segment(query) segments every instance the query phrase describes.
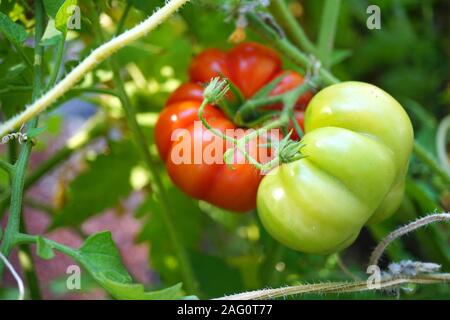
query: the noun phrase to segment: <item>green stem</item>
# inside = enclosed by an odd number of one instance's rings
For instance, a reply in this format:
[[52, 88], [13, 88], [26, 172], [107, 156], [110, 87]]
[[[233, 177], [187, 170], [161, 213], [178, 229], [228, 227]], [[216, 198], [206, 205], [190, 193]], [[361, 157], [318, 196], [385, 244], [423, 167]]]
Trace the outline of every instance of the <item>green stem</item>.
[[[168, 235], [180, 264], [180, 269], [186, 291], [192, 294], [196, 293], [198, 285], [189, 257], [179, 237], [170, 205], [170, 199], [167, 194], [165, 187], [157, 169], [157, 161], [150, 152], [147, 143], [147, 139], [143, 133], [137, 121], [135, 112], [127, 93], [126, 92], [124, 83], [120, 73], [120, 68], [115, 57], [111, 57], [109, 61], [113, 74], [116, 91], [121, 101], [124, 112], [135, 141], [146, 164], [152, 177], [152, 181], [155, 186], [155, 193], [157, 193], [163, 207], [163, 217], [168, 233]], [[97, 33], [97, 40], [103, 42], [103, 37], [99, 21], [98, 12], [95, 7], [92, 11], [94, 17], [93, 21], [94, 29]]]
[[45, 92], [52, 88], [54, 84], [55, 84], [60, 70], [62, 65], [62, 60], [64, 51], [65, 43], [65, 37], [60, 37], [60, 38], [57, 45], [55, 61], [54, 66], [54, 68], [51, 73], [50, 76], [48, 83], [45, 89]]
[[[50, 239], [46, 238], [45, 239], [45, 240], [51, 247], [68, 256], [73, 258], [73, 259], [77, 260], [79, 259], [79, 255], [78, 250], [59, 243]], [[21, 233], [17, 233], [14, 238], [14, 245], [27, 244], [33, 244], [37, 243], [38, 239], [38, 236], [34, 235], [25, 234]]]
[[324, 6], [322, 13], [321, 23], [318, 40], [317, 53], [324, 67], [329, 67], [330, 64], [336, 30], [337, 21], [338, 19], [341, 0], [326, 0]]
[[[29, 244], [19, 244], [19, 260], [27, 282], [28, 288], [29, 293], [32, 300], [42, 300], [42, 295], [37, 274], [36, 272], [34, 258], [33, 258], [31, 249]], [[20, 229], [22, 233], [27, 233], [27, 229], [24, 223], [23, 218], [20, 222]]]
[[[4, 236], [0, 246], [0, 250], [6, 258], [8, 257], [13, 247], [14, 236], [20, 231], [20, 222], [22, 210], [22, 205], [26, 168], [27, 168], [32, 147], [32, 142], [28, 141], [23, 146], [18, 159], [16, 163], [11, 186], [11, 200], [8, 220]], [[35, 51], [34, 72], [33, 95], [33, 101], [40, 95], [42, 88], [42, 69], [43, 48], [38, 44], [44, 32], [44, 12], [43, 5], [41, 0], [35, 1], [35, 17], [36, 21], [35, 32]], [[28, 123], [28, 129], [36, 128], [38, 119], [34, 118]], [[0, 264], [0, 278], [3, 272], [4, 264]]]
[[13, 175], [14, 171], [14, 166], [9, 163], [6, 161], [2, 159], [0, 159], [0, 168], [7, 172], [9, 175]]
[[[88, 128], [75, 135], [70, 139], [68, 144], [67, 144], [35, 169], [25, 180], [24, 189], [27, 190], [43, 177], [46, 174], [56, 167], [61, 163], [66, 160], [76, 151], [85, 146], [94, 139], [104, 134], [107, 128], [103, 120], [102, 121], [95, 119]], [[11, 196], [11, 192], [5, 194], [0, 201], [0, 218], [4, 210], [8, 204]]]
[[290, 11], [285, 2], [285, 0], [272, 0], [270, 3], [269, 9], [272, 14], [276, 19], [278, 23], [282, 26], [286, 33], [289, 39], [296, 45], [302, 49], [307, 52], [315, 52], [316, 50], [315, 46], [309, 39], [305, 33], [302, 27], [297, 22], [295, 18]]
[[[29, 244], [24, 244], [20, 246], [19, 253], [19, 261], [26, 279], [27, 284], [29, 293], [32, 300], [41, 300], [42, 296], [38, 279], [37, 274], [35, 270], [35, 265]], [[14, 163], [17, 158], [17, 148], [13, 147], [8, 148], [8, 157], [10, 163]], [[20, 230], [26, 233], [26, 228], [23, 218], [20, 221]], [[17, 144], [15, 140], [14, 142], [10, 143], [10, 146], [16, 146]]]
[[419, 143], [415, 141], [414, 144], [413, 150], [415, 155], [431, 169], [437, 176], [441, 177], [446, 185], [450, 187], [450, 175], [444, 170], [430, 153]]
[[[308, 68], [314, 68], [314, 59], [308, 56], [299, 50], [285, 38], [280, 38], [278, 34], [255, 14], [250, 12], [247, 17], [251, 27], [252, 27], [259, 33], [267, 39], [269, 43], [270, 43], [289, 58], [295, 63], [301, 66]], [[326, 69], [320, 68], [318, 72], [323, 83], [327, 85], [338, 83], [339, 81], [331, 72]]]
[[120, 19], [118, 23], [117, 24], [115, 36], [118, 36], [122, 31], [126, 20], [128, 16], [129, 12], [132, 7], [132, 2], [130, 1], [128, 1]]

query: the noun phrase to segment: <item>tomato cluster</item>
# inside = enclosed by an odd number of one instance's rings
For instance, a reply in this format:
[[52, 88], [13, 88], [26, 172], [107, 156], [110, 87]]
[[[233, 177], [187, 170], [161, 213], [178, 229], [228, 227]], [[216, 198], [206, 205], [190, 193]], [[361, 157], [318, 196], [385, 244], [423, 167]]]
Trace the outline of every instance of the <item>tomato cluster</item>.
[[[264, 177], [251, 163], [236, 164], [232, 170], [226, 164], [186, 163], [175, 163], [171, 154], [185, 138], [172, 139], [176, 129], [183, 128], [189, 130], [188, 138], [200, 144], [202, 149], [208, 148], [212, 132], [194, 126], [202, 100], [203, 89], [202, 84], [219, 75], [230, 79], [246, 99], [250, 98], [262, 87], [281, 74], [281, 61], [274, 51], [255, 43], [244, 43], [227, 52], [211, 49], [203, 52], [193, 60], [189, 70], [190, 82], [184, 84], [171, 95], [156, 125], [156, 141], [161, 157], [165, 160], [169, 174], [175, 184], [191, 196], [230, 210], [244, 212], [257, 207], [262, 223], [270, 234], [284, 245], [300, 251], [315, 253], [329, 253], [341, 250], [353, 242], [364, 225], [378, 222], [392, 215], [401, 203], [404, 191], [404, 182], [413, 141], [412, 125], [402, 106], [392, 96], [375, 86], [360, 82], [345, 82], [327, 87], [314, 96], [310, 93], [300, 97], [296, 104], [296, 112], [303, 120], [303, 111], [308, 103], [305, 116], [302, 159], [282, 164]], [[216, 106], [207, 105], [204, 115], [211, 127], [223, 131], [237, 128]], [[298, 74], [289, 70], [270, 94], [281, 94], [301, 84], [304, 79]], [[248, 147], [258, 154], [261, 141], [252, 141]], [[280, 109], [281, 105], [272, 105], [265, 108]], [[188, 158], [193, 161], [194, 155], [189, 153]], [[244, 157], [238, 152], [235, 157]]]
[[[205, 200], [219, 207], [238, 212], [246, 212], [256, 207], [256, 195], [259, 184], [263, 176], [255, 167], [247, 162], [242, 164], [237, 158], [233, 169], [222, 163], [195, 163], [193, 153], [189, 156], [191, 161], [184, 163], [176, 163], [171, 155], [178, 145], [185, 142], [183, 137], [173, 140], [173, 133], [178, 129], [187, 129], [190, 133], [190, 140], [201, 145], [203, 150], [207, 149], [212, 142], [212, 134], [203, 127], [195, 126], [195, 121], [199, 121], [197, 113], [203, 99], [203, 85], [207, 83], [214, 77], [220, 76], [228, 78], [241, 92], [246, 99], [251, 98], [256, 92], [275, 78], [281, 76], [281, 80], [270, 94], [275, 95], [288, 91], [301, 84], [304, 80], [301, 75], [293, 71], [281, 71], [282, 63], [277, 53], [271, 49], [256, 43], [248, 42], [239, 45], [226, 52], [216, 49], [207, 49], [194, 58], [189, 68], [189, 75], [190, 81], [181, 85], [169, 98], [165, 107], [161, 113], [156, 126], [156, 142], [160, 155], [165, 161], [169, 175], [174, 183], [181, 189], [193, 198]], [[236, 125], [226, 117], [224, 113], [216, 106], [208, 105], [205, 109], [204, 117], [212, 127], [223, 132], [228, 129], [237, 129]], [[296, 115], [300, 125], [303, 126], [303, 111], [313, 94], [309, 92], [299, 98], [296, 104]], [[254, 142], [249, 145], [250, 153], [257, 154], [265, 153]], [[279, 104], [267, 108], [282, 108]], [[244, 157], [238, 151], [235, 157]], [[224, 143], [224, 152], [226, 147]]]

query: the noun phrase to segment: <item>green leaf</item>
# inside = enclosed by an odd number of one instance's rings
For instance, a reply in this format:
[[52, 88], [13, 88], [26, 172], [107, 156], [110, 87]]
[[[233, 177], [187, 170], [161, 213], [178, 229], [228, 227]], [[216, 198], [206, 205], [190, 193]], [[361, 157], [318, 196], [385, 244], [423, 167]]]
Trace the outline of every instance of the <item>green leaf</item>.
[[44, 0], [44, 6], [47, 13], [51, 18], [55, 18], [58, 11], [65, 1], [66, 0]]
[[56, 29], [64, 33], [65, 34], [67, 30], [67, 23], [69, 19], [72, 16], [72, 12], [68, 9], [72, 6], [78, 5], [77, 4], [77, 0], [66, 0], [61, 6], [58, 11], [55, 17], [55, 23]]
[[88, 271], [95, 280], [116, 299], [148, 300], [163, 299], [177, 299], [183, 296], [180, 283], [168, 288], [158, 291], [146, 292], [142, 284], [133, 283], [131, 277], [125, 267], [123, 266], [119, 251], [113, 241], [109, 231], [105, 231], [93, 235], [88, 238], [78, 251], [76, 258]]
[[43, 259], [48, 260], [52, 259], [55, 255], [51, 246], [43, 237], [39, 236], [37, 238], [37, 247], [36, 251], [37, 255]]
[[79, 249], [80, 258], [84, 265], [95, 279], [109, 279], [109, 280], [121, 283], [131, 283], [132, 279], [125, 267], [124, 267], [118, 250], [112, 239], [110, 231], [104, 231], [90, 236]]
[[115, 298], [123, 300], [172, 300], [179, 299], [183, 297], [182, 290], [182, 284], [180, 283], [164, 289], [156, 291], [145, 292], [144, 286], [141, 284], [124, 284], [112, 281], [105, 279], [103, 285], [108, 292], [112, 294]]
[[110, 154], [106, 155], [100, 155], [90, 164], [90, 168], [82, 173], [71, 182], [68, 188], [67, 203], [56, 215], [51, 228], [66, 226], [75, 226], [80, 224], [93, 215], [98, 213], [119, 203], [120, 199], [126, 197], [131, 192], [132, 188], [130, 181], [130, 176], [132, 168], [137, 164], [138, 156], [134, 147], [130, 142], [126, 142], [120, 143], [114, 142], [110, 144], [111, 150]]
[[41, 127], [35, 128], [29, 130], [27, 134], [28, 138], [34, 138], [46, 131], [47, 127], [45, 126]]
[[49, 19], [46, 29], [40, 43], [43, 46], [52, 46], [57, 44], [63, 38], [63, 34], [57, 29], [56, 28], [54, 19]]
[[13, 21], [6, 15], [4, 13], [0, 12], [0, 31], [11, 41], [15, 43], [20, 43], [26, 40], [27, 36], [27, 33], [24, 27], [18, 24], [17, 24]]

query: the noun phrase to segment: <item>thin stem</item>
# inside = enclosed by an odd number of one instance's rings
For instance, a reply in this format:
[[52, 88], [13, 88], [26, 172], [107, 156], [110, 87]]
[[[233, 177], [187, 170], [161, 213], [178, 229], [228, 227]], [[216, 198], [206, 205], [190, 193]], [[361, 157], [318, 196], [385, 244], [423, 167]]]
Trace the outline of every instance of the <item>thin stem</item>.
[[393, 278], [381, 278], [379, 285], [369, 286], [368, 285], [367, 281], [339, 282], [323, 283], [312, 284], [292, 286], [273, 289], [265, 289], [241, 293], [229, 296], [219, 298], [216, 300], [258, 300], [280, 298], [292, 295], [317, 293], [318, 294], [336, 294], [357, 292], [370, 291], [380, 291], [389, 288], [395, 288], [405, 284], [429, 284], [448, 283], [450, 280], [450, 273], [436, 273], [432, 274], [421, 274], [417, 276], [404, 276]]
[[[78, 261], [79, 257], [79, 255], [78, 250], [59, 243], [53, 240], [46, 238], [45, 239], [46, 243], [48, 243], [51, 247], [68, 256], [73, 258]], [[15, 235], [14, 241], [14, 245], [27, 244], [33, 244], [37, 243], [38, 239], [38, 237], [39, 236], [20, 233], [19, 233]]]
[[9, 175], [13, 175], [14, 171], [14, 166], [9, 163], [6, 161], [2, 159], [0, 159], [0, 169], [2, 169], [8, 173]]
[[[26, 168], [27, 168], [32, 147], [32, 142], [28, 140], [23, 146], [16, 164], [11, 186], [11, 200], [8, 220], [4, 236], [0, 246], [0, 250], [7, 258], [12, 250], [14, 237], [19, 231], [22, 209], [22, 205]], [[35, 30], [35, 50], [34, 71], [33, 94], [33, 101], [40, 95], [42, 88], [42, 67], [43, 49], [39, 44], [41, 38], [44, 30], [44, 8], [41, 0], [35, 1], [35, 17], [36, 21]], [[28, 129], [36, 128], [38, 120], [35, 118], [28, 123]], [[3, 263], [0, 266], [0, 277], [3, 270]]]
[[428, 215], [397, 229], [386, 236], [377, 246], [372, 253], [369, 261], [369, 265], [377, 265], [379, 260], [386, 248], [388, 246], [395, 240], [400, 237], [408, 233], [434, 222], [450, 221], [450, 213], [442, 213], [440, 214], [434, 214]]
[[317, 53], [322, 63], [325, 67], [329, 67], [330, 64], [336, 30], [337, 21], [338, 19], [341, 0], [326, 0], [323, 8], [320, 28], [317, 49]]
[[[76, 151], [82, 148], [96, 138], [104, 134], [107, 128], [103, 119], [95, 118], [93, 120], [88, 122], [84, 129], [80, 131], [69, 139], [65, 146], [58, 151], [35, 169], [31, 174], [29, 174], [25, 180], [24, 189], [27, 190], [43, 177], [46, 174], [56, 167], [61, 163], [66, 160]], [[11, 194], [10, 192], [5, 194], [0, 201], [0, 218], [4, 210], [8, 204]]]
[[293, 43], [302, 49], [307, 52], [315, 52], [316, 50], [314, 45], [309, 39], [305, 33], [303, 29], [296, 20], [287, 6], [284, 0], [272, 0], [270, 3], [269, 10], [286, 32], [287, 36], [290, 38]]
[[117, 24], [115, 36], [118, 36], [122, 31], [126, 20], [128, 16], [129, 12], [132, 7], [132, 3], [131, 1], [127, 1], [127, 3], [123, 12], [118, 23]]
[[110, 41], [97, 48], [62, 80], [56, 85], [19, 114], [0, 125], [0, 137], [20, 126], [48, 108], [55, 101], [59, 98], [77, 83], [91, 70], [100, 63], [125, 46], [147, 34], [168, 18], [183, 5], [190, 0], [172, 0], [156, 12], [142, 23], [114, 38]]
[[[21, 266], [26, 279], [31, 299], [34, 300], [41, 300], [42, 298], [40, 287], [35, 268], [34, 258], [32, 256], [30, 247], [27, 243], [20, 246], [19, 253], [19, 262]], [[15, 163], [17, 156], [17, 148], [13, 147], [17, 145], [15, 141], [10, 143], [11, 148], [8, 148], [8, 157], [10, 163]], [[20, 221], [20, 228], [21, 232], [26, 232], [26, 227], [23, 218]]]
[[[254, 29], [268, 40], [271, 44], [288, 57], [295, 63], [301, 66], [308, 68], [314, 68], [314, 59], [309, 57], [299, 50], [285, 38], [280, 38], [278, 34], [269, 26], [254, 13], [248, 13], [247, 17], [250, 24]], [[329, 85], [334, 84], [340, 81], [325, 68], [320, 68], [319, 73], [320, 77], [324, 84]]]
[[441, 177], [446, 185], [450, 186], [450, 173], [449, 173], [441, 167], [431, 154], [429, 154], [427, 150], [419, 143], [415, 141], [414, 143], [413, 150], [415, 155], [423, 162], [428, 165], [429, 168], [437, 175]]
[[[31, 300], [41, 300], [42, 296], [38, 278], [37, 273], [35, 268], [35, 264], [31, 249], [29, 244], [19, 244], [19, 261], [26, 279]], [[22, 233], [27, 233], [27, 229], [24, 223], [23, 219], [20, 220], [21, 224], [20, 229]]]
[[48, 91], [51, 87], [52, 88], [56, 81], [60, 70], [62, 65], [62, 60], [64, 51], [65, 43], [65, 37], [60, 37], [60, 38], [57, 45], [55, 61], [54, 66], [54, 68], [51, 73], [50, 76], [48, 83], [44, 91]]
[[207, 121], [204, 116], [204, 110], [205, 108], [209, 103], [208, 99], [204, 99], [201, 105], [198, 110], [198, 116], [204, 126], [210, 131], [217, 136], [218, 136], [224, 140], [232, 142], [234, 144], [237, 140], [232, 137], [228, 136], [217, 129], [212, 127]]
[[[122, 103], [122, 106], [129, 126], [142, 157], [148, 168], [152, 177], [152, 181], [155, 186], [155, 192], [161, 201], [163, 208], [163, 217], [168, 233], [168, 235], [180, 264], [180, 269], [184, 284], [187, 292], [196, 294], [198, 285], [189, 257], [179, 238], [172, 211], [170, 204], [170, 200], [168, 196], [157, 168], [157, 161], [149, 151], [146, 138], [136, 119], [136, 114], [126, 91], [124, 83], [120, 73], [120, 67], [116, 60], [113, 56], [110, 60], [110, 64], [113, 74], [116, 91]], [[93, 21], [94, 25], [94, 29], [98, 32], [97, 36], [99, 40], [103, 37], [100, 24], [97, 10], [93, 10], [92, 14], [95, 15]], [[177, 1], [180, 2], [187, 2], [185, 1]]]

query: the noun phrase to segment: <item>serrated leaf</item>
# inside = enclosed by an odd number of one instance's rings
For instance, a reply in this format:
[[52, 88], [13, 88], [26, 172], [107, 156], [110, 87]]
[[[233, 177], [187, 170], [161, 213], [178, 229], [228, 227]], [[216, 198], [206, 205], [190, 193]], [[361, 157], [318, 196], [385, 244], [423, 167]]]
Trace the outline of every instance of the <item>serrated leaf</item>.
[[39, 236], [38, 235], [37, 242], [37, 247], [36, 251], [37, 255], [43, 259], [48, 260], [52, 259], [55, 255], [55, 254], [51, 246], [43, 237]]
[[40, 43], [43, 46], [52, 46], [57, 44], [63, 38], [63, 34], [57, 29], [56, 28], [54, 19], [50, 19], [48, 22], [46, 29]]
[[125, 267], [124, 267], [118, 250], [112, 239], [110, 231], [104, 231], [90, 236], [79, 249], [80, 257], [84, 265], [95, 279], [109, 279], [121, 283], [131, 283], [132, 279]]
[[6, 15], [4, 13], [0, 12], [0, 31], [11, 41], [15, 43], [20, 43], [26, 40], [27, 36], [28, 36], [26, 31], [24, 27], [18, 24], [17, 24], [13, 21]]
[[90, 165], [89, 169], [82, 173], [71, 182], [68, 188], [67, 201], [65, 206], [61, 208], [55, 217], [51, 228], [66, 226], [75, 226], [80, 224], [93, 215], [98, 213], [119, 203], [120, 199], [128, 196], [132, 189], [130, 181], [130, 176], [132, 168], [137, 164], [138, 156], [134, 147], [130, 142], [124, 142], [122, 143], [111, 143], [111, 152], [106, 155], [99, 155]]
[[146, 292], [142, 284], [133, 283], [131, 277], [125, 267], [123, 266], [120, 254], [113, 240], [109, 231], [105, 231], [93, 235], [88, 238], [80, 248], [76, 259], [85, 267], [96, 281], [116, 299], [148, 300], [177, 299], [183, 296], [180, 283], [171, 287], [157, 291]]

